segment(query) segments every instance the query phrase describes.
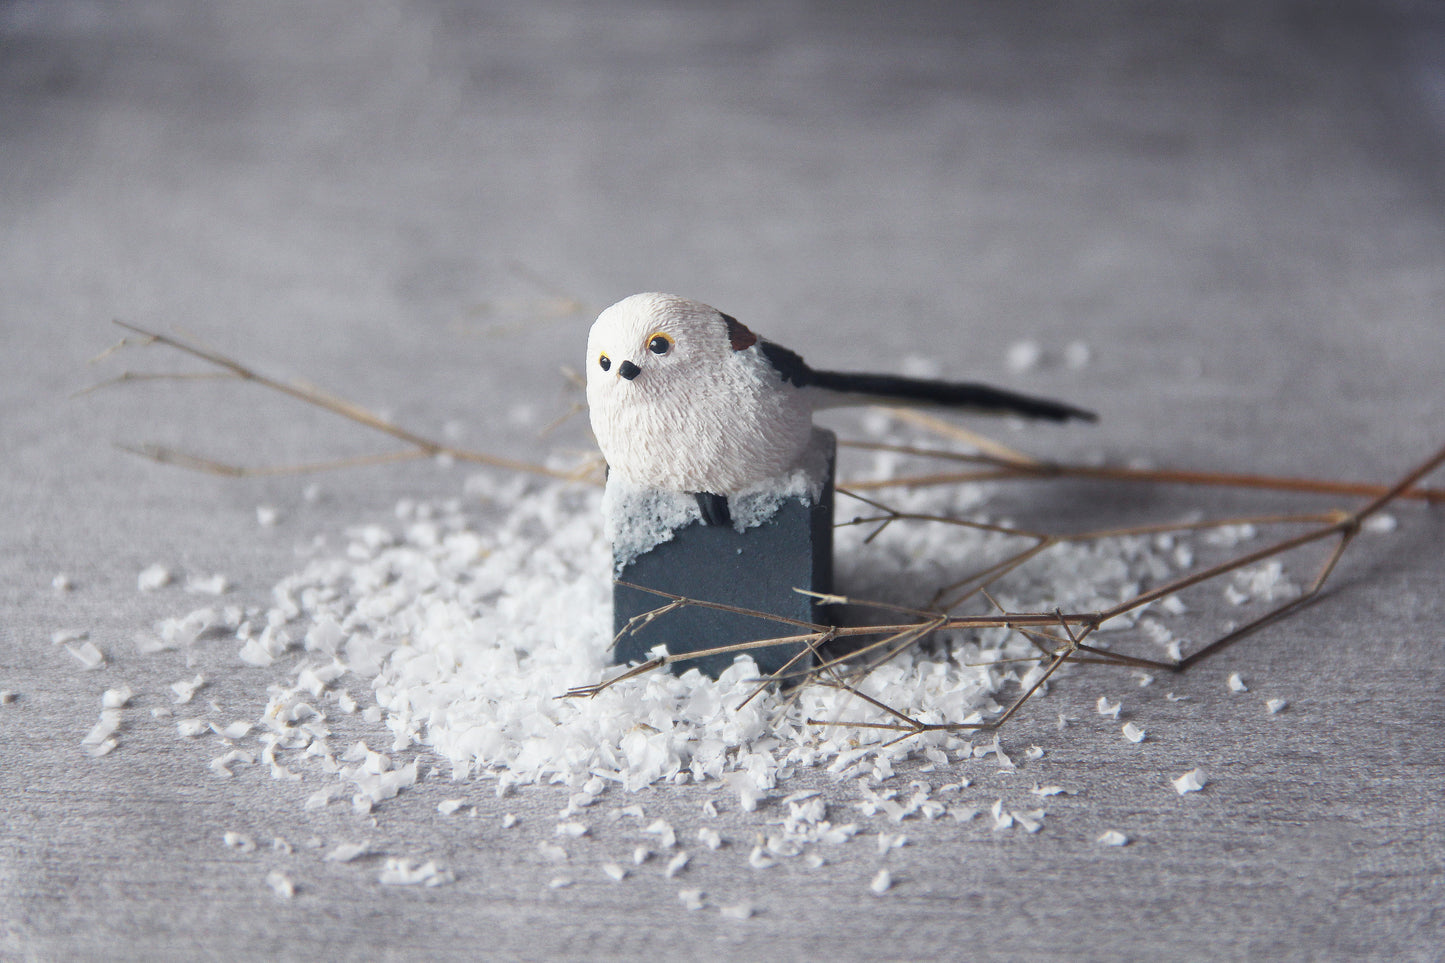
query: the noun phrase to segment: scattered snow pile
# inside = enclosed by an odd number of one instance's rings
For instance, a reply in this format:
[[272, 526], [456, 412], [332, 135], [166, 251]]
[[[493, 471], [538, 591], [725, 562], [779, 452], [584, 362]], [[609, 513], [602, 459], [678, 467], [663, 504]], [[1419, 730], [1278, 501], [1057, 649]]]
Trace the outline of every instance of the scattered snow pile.
[[[163, 622], [136, 643], [143, 654], [170, 649], [187, 653], [204, 639], [234, 639], [241, 662], [270, 673], [269, 702], [250, 730], [209, 727], [230, 741], [256, 740], [255, 754], [237, 748], [211, 762], [217, 776], [228, 777], [237, 766], [263, 764], [277, 780], [295, 780], [320, 768], [330, 783], [306, 797], [309, 810], [347, 798], [359, 813], [417, 783], [419, 752], [446, 759], [454, 779], [492, 778], [499, 794], [520, 783], [562, 783], [572, 790], [571, 810], [583, 808], [610, 785], [631, 791], [661, 782], [716, 781], [727, 785], [747, 812], [799, 768], [824, 767], [838, 778], [887, 779], [897, 761], [921, 754], [930, 766], [993, 754], [1001, 770], [1016, 766], [998, 741], [974, 747], [967, 733], [932, 731], [893, 744], [898, 732], [852, 725], [897, 721], [880, 708], [839, 689], [815, 686], [787, 697], [757, 689], [757, 667], [743, 656], [716, 681], [697, 673], [651, 672], [584, 699], [557, 699], [570, 688], [595, 684], [620, 672], [610, 658], [611, 553], [604, 532], [602, 493], [587, 487], [527, 478], [480, 475], [469, 480], [465, 499], [398, 504], [395, 525], [368, 524], [349, 531], [345, 550], [316, 556], [273, 588], [270, 608], [208, 607]], [[925, 724], [987, 721], [1040, 676], [1037, 650], [1021, 635], [999, 628], [949, 634], [877, 668], [860, 686], [862, 692]], [[855, 597], [925, 607], [937, 588], [999, 561], [1027, 544], [1004, 533], [930, 522], [850, 525], [851, 511], [877, 519], [876, 509], [840, 498], [835, 550], [838, 589]], [[1184, 540], [1154, 535], [1055, 545], [990, 588], [998, 603], [1014, 611], [1103, 609], [1175, 574], [1193, 558]], [[991, 489], [980, 485], [890, 490], [884, 499], [901, 513], [995, 521], [982, 512]], [[1186, 610], [1171, 596], [1141, 613], [1111, 619], [1095, 638], [1106, 644], [1110, 630], [1133, 627], [1168, 653], [1180, 644], [1163, 621]], [[389, 730], [390, 746], [332, 746], [329, 719], [358, 712]], [[172, 684], [173, 704], [187, 704], [207, 680], [200, 675]], [[995, 812], [995, 820], [1035, 831], [1043, 812]], [[946, 810], [899, 800], [878, 806], [933, 818]], [[870, 474], [884, 478], [900, 469], [899, 455], [876, 455]], [[792, 839], [843, 832], [827, 824], [785, 832]], [[197, 737], [208, 727], [189, 717], [176, 723], [182, 736]], [[1120, 704], [1100, 698], [1098, 712], [1117, 717]], [[1126, 725], [1124, 736], [1137, 742], [1143, 731]]]

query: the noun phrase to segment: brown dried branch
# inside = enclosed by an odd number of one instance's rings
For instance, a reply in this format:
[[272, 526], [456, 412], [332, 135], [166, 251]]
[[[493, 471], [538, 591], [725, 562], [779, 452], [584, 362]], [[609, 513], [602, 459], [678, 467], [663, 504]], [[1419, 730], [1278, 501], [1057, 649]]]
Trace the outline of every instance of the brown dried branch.
[[310, 385], [284, 382], [267, 376], [224, 354], [169, 335], [155, 332], [118, 320], [113, 323], [142, 337], [139, 341], [127, 338], [100, 355], [98, 361], [125, 347], [162, 345], [218, 368], [218, 372], [198, 374], [137, 374], [130, 371], [86, 389], [82, 393], [124, 383], [145, 380], [193, 380], [205, 377], [249, 382], [329, 412], [400, 441], [410, 446], [404, 451], [300, 465], [261, 467], [240, 466], [182, 451], [153, 445], [124, 448], [159, 462], [234, 477], [300, 473], [421, 458], [443, 456], [470, 463], [573, 481], [586, 480], [584, 474], [451, 446], [405, 428], [357, 404]]
[[[899, 732], [896, 741], [929, 732], [995, 730], [1013, 718], [1066, 662], [1181, 671], [1318, 600], [1328, 580], [1367, 519], [1399, 499], [1445, 503], [1445, 489], [1420, 487], [1419, 483], [1445, 461], [1444, 448], [1389, 485], [1223, 472], [1105, 467], [1044, 462], [929, 415], [910, 411], [893, 411], [895, 417], [975, 448], [975, 454], [912, 446], [852, 442], [852, 447], [976, 464], [979, 469], [877, 481], [855, 481], [838, 489], [878, 512], [841, 525], [876, 525], [867, 542], [895, 523], [947, 524], [1030, 541], [1028, 546], [940, 588], [923, 610], [885, 602], [811, 593], [821, 603], [874, 609], [911, 619], [850, 626], [827, 626], [636, 586], [668, 601], [628, 622], [619, 637], [684, 606], [701, 606], [755, 617], [804, 631], [651, 659], [596, 684], [573, 688], [558, 698], [593, 697], [615, 685], [675, 663], [783, 644], [803, 644], [796, 658], [758, 683], [743, 705], [773, 683], [796, 683], [795, 696], [809, 684], [844, 690], [891, 717], [893, 721], [807, 722]], [[1050, 478], [1076, 478], [1119, 483], [1205, 485], [1370, 498], [1358, 510], [1253, 516], [1121, 527], [1070, 534], [1049, 533], [979, 521], [898, 511], [859, 492], [909, 485]], [[1053, 546], [1111, 538], [1183, 532], [1237, 524], [1308, 526], [1304, 531], [1168, 581], [1103, 610], [1091, 612], [1009, 612], [994, 599], [988, 588]], [[860, 690], [870, 673], [938, 633], [983, 628], [1005, 628], [1023, 635], [1038, 651], [1043, 668], [995, 719], [977, 722], [924, 723]], [[1238, 627], [1175, 663], [1109, 651], [1086, 642], [1103, 623], [1172, 595], [1283, 554], [1333, 539], [1335, 543], [1309, 586], [1301, 595]], [[370, 465], [436, 456], [572, 481], [596, 474], [589, 465], [569, 472], [450, 446], [400, 426], [367, 409], [309, 385], [280, 382], [214, 350], [117, 321], [140, 338], [126, 337], [94, 360], [101, 360], [125, 347], [165, 346], [212, 366], [216, 371], [164, 374], [124, 372], [81, 393], [138, 381], [232, 380], [249, 382], [327, 411], [405, 443], [404, 450], [287, 467], [247, 468], [156, 445], [125, 449], [160, 462], [230, 476], [291, 473]], [[957, 607], [979, 595], [996, 611], [983, 615], [952, 614]], [[845, 639], [864, 644], [840, 654], [827, 651], [832, 643]]]
[[[842, 485], [856, 492], [901, 487], [919, 487], [989, 481], [1067, 478], [1112, 482], [1222, 487], [1340, 496], [1380, 497], [1389, 490], [1387, 486], [1366, 483], [1243, 473], [1177, 469], [1152, 469], [1019, 460], [982, 453], [973, 453], [882, 443], [843, 441], [841, 445], [862, 450], [884, 451], [942, 460], [987, 465], [987, 469], [965, 472], [944, 472], [884, 479], [847, 481]], [[1445, 504], [1445, 488], [1417, 488], [1413, 485], [1391, 497]]]
[[[701, 605], [815, 629], [809, 633], [779, 636], [650, 660], [598, 685], [574, 689], [566, 695], [593, 695], [619, 682], [679, 661], [805, 641], [808, 652], [820, 658], [824, 645], [836, 639], [874, 637], [860, 649], [823, 659], [799, 674], [788, 667], [762, 681], [763, 685], [799, 675], [800, 686], [817, 685], [844, 690], [894, 718], [890, 722], [806, 719], [807, 724], [900, 732], [894, 742], [932, 731], [993, 731], [1010, 721], [1066, 662], [1181, 672], [1236, 641], [1286, 617], [1316, 600], [1339, 561], [1368, 518], [1417, 489], [1417, 483], [1445, 463], [1444, 447], [1389, 486], [1367, 486], [1378, 495], [1355, 511], [1247, 516], [1218, 520], [1142, 525], [1059, 536], [961, 519], [901, 513], [871, 499], [854, 495], [883, 514], [845, 524], [889, 523], [896, 521], [951, 524], [1033, 539], [1036, 544], [963, 580], [977, 583], [969, 594], [982, 594], [998, 614], [961, 616], [833, 595], [806, 592], [825, 603], [868, 606], [915, 616], [918, 621], [825, 628], [752, 610], [654, 592], [673, 601], [639, 618], [661, 614], [681, 604]], [[1244, 523], [1259, 525], [1309, 525], [1308, 530], [1173, 579], [1103, 610], [1084, 613], [1015, 613], [1006, 611], [988, 592], [988, 586], [1050, 545], [1130, 535], [1191, 531]], [[860, 685], [872, 671], [937, 632], [1001, 626], [1021, 633], [1035, 645], [1046, 666], [997, 718], [980, 722], [924, 723], [862, 691]], [[1176, 663], [1105, 650], [1085, 641], [1106, 621], [1137, 610], [1166, 597], [1276, 557], [1332, 538], [1337, 540], [1308, 589], [1298, 597], [1233, 630]]]

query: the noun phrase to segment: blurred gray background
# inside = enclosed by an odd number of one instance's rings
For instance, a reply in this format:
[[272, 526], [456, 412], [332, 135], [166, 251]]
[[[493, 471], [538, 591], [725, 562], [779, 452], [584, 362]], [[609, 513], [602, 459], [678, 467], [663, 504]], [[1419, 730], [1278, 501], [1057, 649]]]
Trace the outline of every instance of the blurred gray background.
[[[296, 545], [387, 513], [398, 498], [457, 495], [463, 475], [426, 463], [328, 475], [314, 504], [298, 478], [225, 480], [148, 463], [111, 446], [160, 441], [261, 465], [377, 450], [365, 433], [236, 385], [134, 386], [69, 397], [127, 365], [86, 363], [119, 337], [111, 318], [189, 334], [280, 376], [303, 378], [469, 447], [530, 457], [588, 441], [576, 419], [543, 443], [537, 431], [576, 399], [557, 370], [576, 364], [594, 311], [636, 290], [668, 290], [711, 302], [823, 366], [897, 370], [921, 356], [960, 376], [1063, 397], [1101, 412], [1097, 428], [1008, 436], [1038, 454], [1386, 481], [1445, 442], [1445, 184], [1445, 11], [1427, 3], [819, 3], [77, 2], [0, 0], [0, 687], [19, 695], [0, 709], [0, 956], [8, 958], [834, 958], [843, 959], [1440, 958], [1445, 757], [1439, 512], [1401, 506], [1396, 534], [1360, 542], [1325, 601], [1202, 666], [1140, 709], [1151, 742], [1122, 745], [1115, 725], [1083, 723], [1049, 757], [1093, 786], [1026, 841], [928, 823], [894, 857], [896, 891], [875, 899], [866, 846], [821, 871], [758, 873], [737, 859], [694, 883], [764, 908], [747, 922], [681, 911], [669, 886], [616, 886], [600, 875], [556, 892], [530, 838], [460, 833], [433, 808], [455, 788], [423, 785], [379, 815], [385, 837], [444, 855], [459, 880], [438, 890], [399, 892], [338, 868], [296, 870], [298, 897], [281, 903], [263, 884], [268, 862], [225, 851], [219, 833], [241, 827], [262, 839], [362, 834], [344, 815], [309, 814], [257, 772], [226, 782], [210, 777], [202, 750], [142, 731], [100, 761], [80, 750], [105, 687], [162, 685], [129, 644], [134, 633], [196, 604], [180, 593], [137, 593], [136, 573], [151, 563], [228, 575], [250, 605], [297, 565]], [[1302, 501], [1066, 485], [1019, 495], [1017, 510], [1078, 528], [1103, 513], [1155, 519]], [[1014, 373], [1004, 361], [1016, 341], [1090, 345], [1090, 364]], [[207, 667], [218, 701], [265, 701], [225, 646]], [[1090, 711], [1095, 690], [1082, 675], [1015, 735]], [[1291, 704], [1278, 718], [1230, 695], [1222, 680], [1236, 669]], [[83, 627], [112, 661], [88, 674], [50, 636]], [[707, 794], [677, 789], [642, 801], [685, 827]], [[1205, 792], [1177, 798], [1165, 778], [1200, 764], [1214, 780]], [[539, 790], [523, 799], [544, 826], [561, 798]], [[1125, 827], [1136, 842], [1113, 851], [1092, 842], [1104, 827]], [[284, 523], [258, 529], [256, 505], [277, 505]], [[132, 366], [180, 368], [176, 360], [144, 354]]]

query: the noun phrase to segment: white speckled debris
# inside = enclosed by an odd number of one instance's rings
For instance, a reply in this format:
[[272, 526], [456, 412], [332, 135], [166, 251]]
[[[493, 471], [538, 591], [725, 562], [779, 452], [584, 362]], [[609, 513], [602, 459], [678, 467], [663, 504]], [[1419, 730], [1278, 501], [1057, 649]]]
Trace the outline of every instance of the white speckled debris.
[[1108, 830], [1100, 835], [1096, 840], [1099, 844], [1107, 846], [1123, 846], [1128, 844], [1130, 840], [1126, 835], [1116, 830]]
[[230, 588], [229, 580], [223, 575], [217, 573], [206, 577], [191, 576], [186, 579], [185, 589], [188, 593], [218, 596], [226, 593]]
[[886, 893], [891, 889], [893, 882], [890, 872], [886, 868], [879, 870], [870, 883], [868, 888], [876, 895], [882, 895]]
[[223, 842], [230, 849], [243, 853], [249, 853], [256, 851], [256, 844], [253, 838], [243, 833], [228, 831], [223, 834]]
[[[875, 834], [880, 855], [906, 843], [906, 836], [877, 829], [951, 817], [960, 833], [999, 831], [998, 846], [1042, 830], [1044, 810], [1006, 809], [1012, 790], [990, 784], [992, 819], [979, 819], [987, 799], [966, 793], [965, 766], [995, 782], [1055, 758], [1050, 742], [1005, 749], [997, 733], [986, 743], [943, 728], [894, 743], [896, 731], [849, 726], [895, 719], [847, 690], [818, 686], [788, 692], [756, 691], [757, 668], [744, 656], [716, 680], [695, 673], [645, 673], [585, 699], [558, 699], [567, 689], [611, 679], [611, 551], [604, 535], [599, 493], [580, 486], [484, 475], [468, 480], [466, 498], [401, 502], [394, 523], [358, 525], [338, 550], [318, 546], [297, 572], [273, 586], [269, 607], [212, 606], [160, 623], [139, 650], [167, 663], [160, 687], [182, 675], [176, 662], [208, 639], [221, 639], [238, 677], [268, 701], [249, 724], [230, 728], [231, 708], [214, 705], [176, 723], [178, 732], [208, 747], [217, 776], [243, 775], [249, 789], [268, 782], [236, 768], [259, 757], [278, 781], [307, 780], [297, 799], [327, 818], [361, 818], [417, 782], [423, 770], [470, 785], [451, 791], [506, 797], [529, 785], [555, 785], [567, 806], [531, 809], [542, 857], [564, 863], [572, 846], [580, 886], [588, 882], [581, 870], [587, 822], [633, 815], [637, 834], [612, 856], [631, 854], [639, 880], [698, 873], [722, 859], [759, 866], [825, 864], [815, 849]], [[928, 723], [986, 724], [1042, 671], [1033, 644], [1017, 632], [1001, 629], [961, 633], [903, 653], [858, 684], [868, 697]], [[995, 598], [1011, 611], [1098, 611], [1175, 574], [1192, 555], [1193, 535], [1056, 545], [995, 586]], [[875, 533], [865, 526], [839, 528], [835, 537], [839, 581], [861, 596], [921, 606], [920, 591], [942, 571], [962, 570], [1004, 549], [997, 532], [899, 522]], [[641, 805], [617, 806], [619, 795], [684, 783], [715, 787], [702, 815], [731, 834], [733, 846], [690, 864], [667, 820], [644, 818]], [[890, 490], [886, 501], [901, 512], [986, 519], [988, 486]], [[1108, 628], [1178, 648], [1181, 632], [1166, 623], [1183, 605], [1171, 597], [1142, 617], [1112, 619]], [[434, 864], [389, 858], [380, 874], [386, 885], [438, 885], [451, 877]], [[786, 781], [801, 775], [858, 787], [854, 800], [791, 790]], [[889, 477], [907, 466], [896, 453], [879, 453], [860, 477]], [[724, 847], [718, 827], [697, 829], [695, 852]], [[205, 679], [172, 684], [176, 705], [190, 703]], [[327, 855], [335, 863], [370, 851], [342, 844]], [[1102, 698], [1096, 711], [1117, 720], [1123, 704]], [[1278, 576], [1267, 569], [1244, 583], [1253, 592]], [[458, 814], [462, 798], [435, 801], [442, 815]], [[1076, 684], [1068, 668], [1049, 679], [1050, 688]], [[346, 748], [331, 727], [365, 736]], [[221, 749], [208, 720], [238, 744]], [[919, 775], [958, 780], [936, 791]], [[1035, 785], [1039, 798], [1063, 791]], [[1144, 730], [1127, 722], [1125, 739]], [[508, 813], [501, 829], [519, 825]]]
[[1201, 790], [1208, 782], [1207, 776], [1202, 769], [1196, 768], [1181, 775], [1172, 781], [1176, 792], [1180, 795]]
[[277, 898], [289, 900], [295, 896], [295, 885], [286, 874], [279, 870], [273, 870], [266, 876], [266, 882]]
[[106, 664], [106, 656], [93, 642], [85, 641], [78, 645], [65, 645], [66, 650], [79, 661], [85, 670], [90, 671], [100, 668]]
[[158, 563], [150, 566], [140, 572], [137, 577], [137, 586], [140, 591], [147, 592], [156, 591], [170, 584], [172, 580], [172, 573], [164, 566]]
[[440, 867], [432, 860], [416, 866], [411, 859], [388, 857], [378, 878], [378, 882], [384, 885], [421, 885], [427, 887], [433, 887], [446, 884], [455, 880], [451, 872]]
[[1011, 344], [1006, 351], [1005, 362], [1008, 369], [1015, 374], [1025, 373], [1036, 368], [1043, 359], [1044, 354], [1042, 346], [1036, 341], [1030, 340], [1020, 340]]
[[1125, 739], [1132, 743], [1141, 743], [1146, 737], [1146, 732], [1131, 721], [1122, 726], [1122, 734]]

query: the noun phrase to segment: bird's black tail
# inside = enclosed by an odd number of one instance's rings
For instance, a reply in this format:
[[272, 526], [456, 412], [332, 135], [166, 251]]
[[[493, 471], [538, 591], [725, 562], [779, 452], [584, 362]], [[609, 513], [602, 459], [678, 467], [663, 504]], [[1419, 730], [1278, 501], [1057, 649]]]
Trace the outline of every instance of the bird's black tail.
[[874, 374], [821, 371], [809, 369], [806, 383], [811, 387], [851, 396], [849, 403], [858, 403], [873, 399], [880, 403], [934, 405], [990, 413], [1015, 414], [1030, 418], [1057, 421], [1076, 419], [1093, 422], [1098, 419], [1094, 413], [1057, 401], [1033, 397], [977, 383], [962, 383]]

